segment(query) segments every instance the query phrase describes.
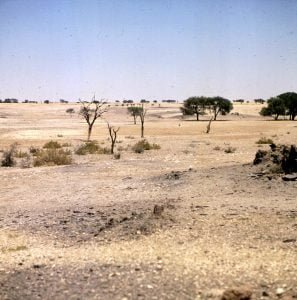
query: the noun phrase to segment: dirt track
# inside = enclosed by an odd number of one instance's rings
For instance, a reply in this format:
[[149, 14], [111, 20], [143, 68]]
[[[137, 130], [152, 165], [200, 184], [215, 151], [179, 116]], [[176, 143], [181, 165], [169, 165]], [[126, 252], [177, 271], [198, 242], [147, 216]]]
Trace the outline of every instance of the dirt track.
[[[67, 166], [31, 168], [0, 168], [0, 299], [219, 299], [226, 288], [244, 286], [252, 290], [254, 299], [293, 299], [297, 297], [297, 227], [296, 182], [285, 182], [278, 178], [255, 178], [251, 176], [256, 170], [251, 163], [259, 146], [254, 143], [262, 136], [269, 137], [279, 143], [296, 143], [296, 122], [283, 121], [275, 122], [260, 119], [257, 114], [260, 106], [250, 104], [234, 106], [239, 115], [221, 117], [224, 121], [213, 122], [211, 133], [205, 135], [206, 122], [179, 120], [176, 106], [150, 108], [146, 125], [146, 135], [149, 141], [159, 143], [162, 149], [148, 151], [143, 154], [135, 154], [129, 149], [123, 151], [120, 160], [112, 159], [110, 155], [74, 156], [75, 164]], [[75, 146], [84, 138], [86, 127], [79, 118], [66, 116], [65, 111], [70, 105], [7, 105], [0, 105], [0, 148], [4, 148], [13, 142], [20, 142], [19, 149], [25, 149], [31, 145], [38, 146], [51, 139], [70, 142]], [[139, 128], [125, 112], [125, 108], [116, 107], [105, 117], [121, 127], [119, 146], [125, 148], [138, 140]], [[108, 146], [105, 124], [101, 122], [96, 125], [93, 137]], [[164, 205], [164, 211], [160, 216], [152, 214], [155, 204]], [[224, 153], [227, 147], [236, 147], [234, 153]], [[277, 296], [276, 289], [282, 293]]]

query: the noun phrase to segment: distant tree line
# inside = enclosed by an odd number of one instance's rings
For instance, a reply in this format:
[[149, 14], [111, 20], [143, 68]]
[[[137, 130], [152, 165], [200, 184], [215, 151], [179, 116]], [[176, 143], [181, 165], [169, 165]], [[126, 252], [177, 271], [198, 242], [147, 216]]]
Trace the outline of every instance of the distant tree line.
[[293, 92], [287, 92], [271, 98], [267, 100], [267, 107], [263, 107], [260, 112], [260, 115], [265, 116], [271, 116], [276, 120], [278, 120], [280, 116], [289, 117], [289, 120], [295, 120], [295, 119], [297, 115], [297, 93]]
[[7, 98], [3, 100], [0, 100], [0, 103], [18, 103], [19, 102], [18, 99], [12, 98]]
[[215, 97], [207, 97], [201, 96], [199, 97], [191, 97], [184, 101], [183, 105], [181, 108], [181, 112], [185, 115], [196, 115], [196, 119], [198, 122], [200, 115], [206, 114], [206, 112], [213, 114], [213, 120], [216, 120], [218, 115], [220, 114], [224, 115], [228, 113], [233, 109], [233, 105], [231, 101], [222, 97], [219, 96]]

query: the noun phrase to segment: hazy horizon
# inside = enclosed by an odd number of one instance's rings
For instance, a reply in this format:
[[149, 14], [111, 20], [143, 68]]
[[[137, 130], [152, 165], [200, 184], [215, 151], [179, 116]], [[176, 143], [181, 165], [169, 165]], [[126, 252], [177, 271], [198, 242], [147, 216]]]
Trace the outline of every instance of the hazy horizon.
[[97, 99], [119, 100], [130, 99], [137, 101], [141, 99], [151, 100], [173, 99], [181, 101], [191, 96], [222, 96], [231, 100], [238, 99], [252, 100], [256, 98], [268, 98], [289, 91], [297, 91], [297, 40], [296, 36], [297, 20], [297, 1], [230, 1], [101, 1], [19, 1], [10, 1], [0, 0], [0, 99], [16, 98], [22, 101], [26, 99], [40, 101], [46, 100], [55, 101], [62, 99], [69, 101], [76, 101], [80, 98], [90, 101], [95, 92]]

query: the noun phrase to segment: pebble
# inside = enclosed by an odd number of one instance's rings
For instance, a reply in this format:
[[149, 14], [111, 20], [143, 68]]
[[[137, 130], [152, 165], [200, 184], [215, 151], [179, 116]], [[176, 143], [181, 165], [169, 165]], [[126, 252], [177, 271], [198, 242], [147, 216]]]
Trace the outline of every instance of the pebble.
[[276, 294], [277, 296], [281, 296], [285, 291], [284, 288], [279, 287], [279, 288], [276, 289]]

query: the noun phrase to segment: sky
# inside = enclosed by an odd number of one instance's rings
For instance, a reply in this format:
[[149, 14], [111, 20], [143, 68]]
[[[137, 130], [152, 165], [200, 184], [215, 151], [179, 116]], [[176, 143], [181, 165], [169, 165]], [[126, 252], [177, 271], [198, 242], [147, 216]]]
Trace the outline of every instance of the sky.
[[88, 100], [95, 94], [97, 99], [117, 100], [132, 99], [160, 100], [165, 99], [183, 100], [191, 96], [220, 96], [230, 99], [244, 99], [267, 98], [289, 91], [297, 91], [297, 1], [281, 0], [132, 0], [108, 0], [104, 1], [82, 0], [0, 0], [0, 99], [10, 98], [25, 99], [41, 101], [47, 99], [54, 101], [64, 99], [69, 101]]

